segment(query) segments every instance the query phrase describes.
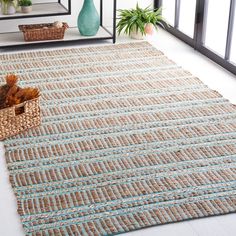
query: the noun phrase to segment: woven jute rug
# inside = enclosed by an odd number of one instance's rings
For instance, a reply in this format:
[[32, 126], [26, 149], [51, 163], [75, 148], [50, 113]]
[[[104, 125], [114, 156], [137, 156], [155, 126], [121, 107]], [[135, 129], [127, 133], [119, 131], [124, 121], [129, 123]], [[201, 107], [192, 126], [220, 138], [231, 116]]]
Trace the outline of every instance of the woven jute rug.
[[1, 54], [0, 72], [2, 76], [12, 71], [21, 77], [22, 86], [38, 87], [42, 92], [41, 104], [43, 125], [5, 141], [7, 166], [9, 170], [11, 183], [17, 198], [18, 210], [26, 235], [80, 235], [87, 236], [111, 235], [151, 226], [197, 218], [236, 212], [236, 107], [223, 98], [218, 92], [211, 90], [198, 79], [177, 65], [146, 42], [114, 45], [11, 54]]

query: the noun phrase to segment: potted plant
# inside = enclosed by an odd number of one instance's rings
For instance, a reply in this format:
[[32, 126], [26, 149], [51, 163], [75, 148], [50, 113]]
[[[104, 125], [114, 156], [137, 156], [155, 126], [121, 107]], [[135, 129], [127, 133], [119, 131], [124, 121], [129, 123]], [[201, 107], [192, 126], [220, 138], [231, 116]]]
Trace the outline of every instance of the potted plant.
[[17, 3], [17, 1], [15, 0], [1, 0], [1, 8], [2, 14], [7, 15], [12, 15], [16, 13]]
[[19, 6], [21, 6], [21, 9], [22, 13], [30, 13], [32, 10], [32, 1], [30, 0], [20, 0], [19, 2]]
[[162, 22], [164, 22], [164, 20], [161, 13], [162, 9], [161, 8], [155, 9], [155, 10], [149, 7], [147, 7], [143, 9], [139, 7], [138, 3], [137, 2], [136, 8], [132, 9], [129, 10], [125, 9], [118, 10], [119, 14], [119, 21], [117, 25], [118, 34], [120, 34], [123, 30], [125, 34], [128, 34], [131, 38], [138, 39], [143, 39], [146, 34], [152, 34], [155, 28], [156, 30], [157, 28], [157, 24], [159, 24], [163, 26]]

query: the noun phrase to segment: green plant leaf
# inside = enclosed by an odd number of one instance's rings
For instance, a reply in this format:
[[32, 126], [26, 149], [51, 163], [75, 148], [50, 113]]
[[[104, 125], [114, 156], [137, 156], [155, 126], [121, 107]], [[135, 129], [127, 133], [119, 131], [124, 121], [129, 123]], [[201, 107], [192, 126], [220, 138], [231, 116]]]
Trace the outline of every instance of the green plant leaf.
[[157, 9], [153, 9], [149, 6], [143, 9], [144, 8], [139, 7], [139, 4], [137, 3], [135, 8], [129, 10], [125, 9], [119, 9], [118, 11], [119, 15], [118, 17], [119, 21], [117, 25], [117, 31], [119, 35], [123, 30], [125, 34], [126, 34], [130, 35], [133, 30], [140, 31], [143, 35], [147, 34], [145, 32], [145, 25], [149, 23], [153, 24], [157, 30], [157, 28], [158, 24], [164, 27], [163, 21], [164, 23], [165, 21], [162, 16], [162, 7], [161, 7]]

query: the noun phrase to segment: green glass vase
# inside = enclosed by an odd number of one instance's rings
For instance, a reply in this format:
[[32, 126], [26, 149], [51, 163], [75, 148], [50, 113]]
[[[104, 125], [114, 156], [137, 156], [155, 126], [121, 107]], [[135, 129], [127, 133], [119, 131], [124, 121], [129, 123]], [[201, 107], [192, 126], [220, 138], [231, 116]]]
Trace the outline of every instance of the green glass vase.
[[86, 36], [92, 36], [96, 35], [99, 29], [100, 23], [100, 18], [95, 6], [93, 0], [84, 0], [83, 6], [79, 14], [78, 19], [78, 28], [81, 35]]

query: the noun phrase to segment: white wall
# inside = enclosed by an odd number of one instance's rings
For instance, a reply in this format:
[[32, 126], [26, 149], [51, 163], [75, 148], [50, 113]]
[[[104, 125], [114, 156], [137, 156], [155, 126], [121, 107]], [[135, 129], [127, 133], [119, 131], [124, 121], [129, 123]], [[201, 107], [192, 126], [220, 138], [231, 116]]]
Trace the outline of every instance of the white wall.
[[[71, 0], [72, 4], [72, 14], [67, 16], [53, 17], [31, 18], [24, 19], [20, 19], [4, 21], [0, 21], [0, 32], [6, 32], [17, 31], [18, 29], [18, 25], [22, 24], [41, 23], [48, 23], [56, 21], [54, 20], [66, 21], [69, 25], [70, 26], [76, 26], [77, 24], [77, 17], [80, 11], [82, 6], [83, 0]], [[136, 6], [137, 1], [141, 7], [145, 7], [149, 5], [153, 5], [153, 0], [117, 0], [117, 9], [126, 8], [128, 9]], [[113, 0], [103, 0], [104, 2], [104, 23], [107, 27], [112, 25], [112, 21], [113, 11], [112, 4]], [[55, 0], [31, 0], [34, 2], [32, 3], [45, 2], [58, 2]], [[100, 0], [94, 0], [95, 3], [98, 10], [99, 10]], [[66, 0], [62, 0], [65, 1], [66, 3]]]

